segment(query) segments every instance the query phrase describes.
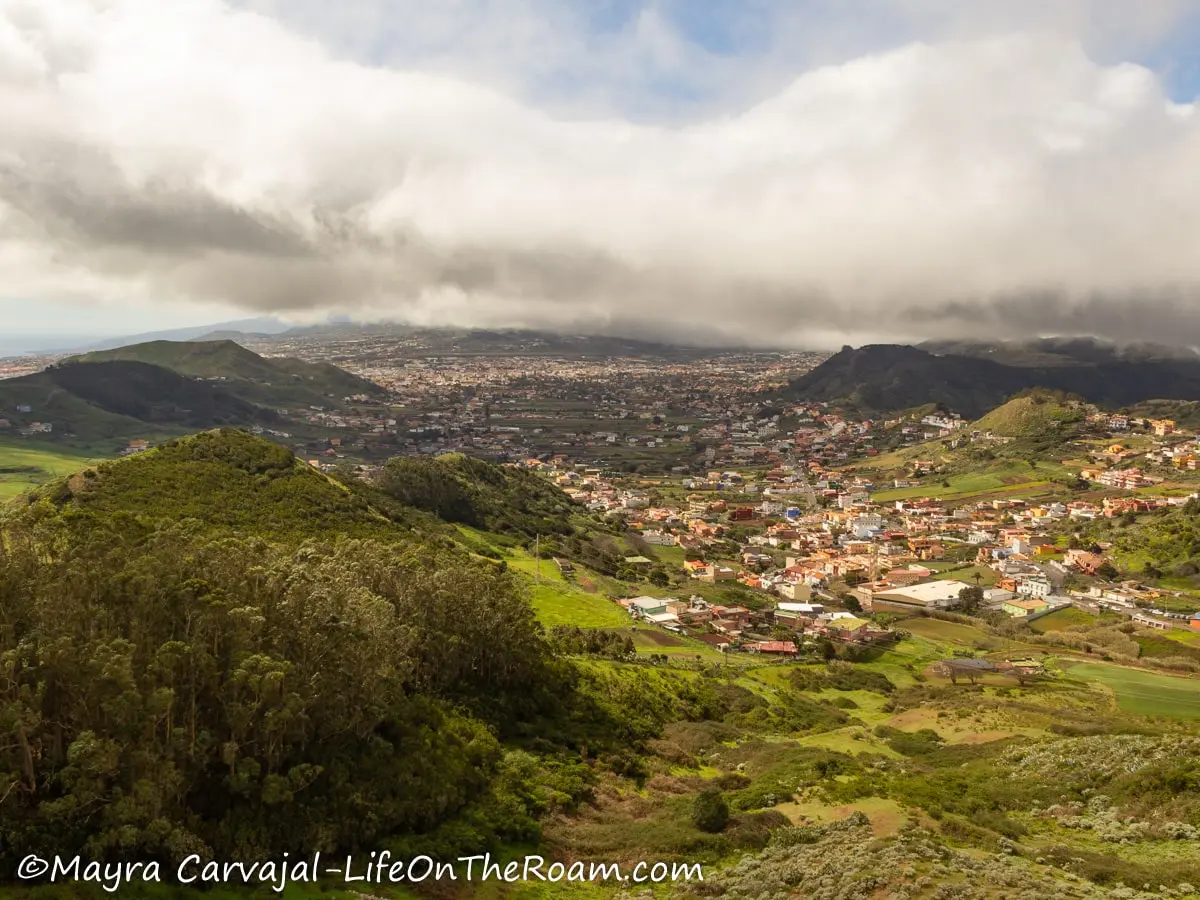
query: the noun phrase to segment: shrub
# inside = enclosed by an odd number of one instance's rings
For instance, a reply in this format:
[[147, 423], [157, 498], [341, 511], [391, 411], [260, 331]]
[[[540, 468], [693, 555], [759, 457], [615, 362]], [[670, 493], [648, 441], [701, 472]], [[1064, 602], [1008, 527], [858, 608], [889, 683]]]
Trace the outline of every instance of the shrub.
[[889, 695], [895, 691], [895, 686], [884, 674], [865, 669], [843, 661], [836, 661], [828, 664], [824, 670], [804, 668], [794, 670], [791, 676], [792, 684], [799, 691], [819, 691], [829, 689], [844, 691], [862, 690]]
[[735, 809], [742, 811], [760, 810], [769, 808], [781, 802], [787, 802], [793, 799], [793, 795], [782, 789], [764, 784], [751, 786], [736, 793], [733, 797], [733, 805]]
[[769, 843], [772, 833], [778, 829], [790, 826], [790, 820], [779, 811], [769, 809], [759, 812], [742, 814], [732, 819], [726, 831], [726, 836], [734, 846], [742, 848], [762, 849]]
[[944, 742], [943, 738], [934, 730], [926, 728], [913, 732], [907, 732], [885, 725], [880, 725], [875, 729], [875, 733], [878, 737], [885, 738], [889, 747], [893, 750], [907, 756], [920, 755], [930, 753], [939, 749]]
[[692, 820], [694, 825], [700, 830], [706, 833], [714, 834], [722, 832], [729, 822], [730, 814], [728, 805], [721, 793], [714, 789], [709, 789], [698, 795], [693, 803]]
[[715, 787], [721, 790], [738, 790], [747, 787], [751, 784], [751, 780], [749, 776], [740, 772], [722, 773], [712, 780]]
[[940, 825], [941, 833], [954, 840], [971, 845], [994, 850], [998, 844], [997, 837], [986, 829], [973, 824], [964, 818], [957, 816], [945, 816]]

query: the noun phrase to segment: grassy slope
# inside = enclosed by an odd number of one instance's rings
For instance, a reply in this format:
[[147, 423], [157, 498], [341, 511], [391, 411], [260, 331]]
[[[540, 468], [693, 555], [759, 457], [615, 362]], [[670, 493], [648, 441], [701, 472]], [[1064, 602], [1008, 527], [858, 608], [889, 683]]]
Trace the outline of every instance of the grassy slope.
[[961, 644], [970, 647], [977, 641], [985, 640], [989, 636], [981, 629], [963, 624], [929, 618], [919, 618], [915, 617], [904, 620], [899, 627], [921, 637]]
[[[655, 587], [648, 584], [626, 585], [577, 565], [573, 578], [563, 576], [552, 560], [537, 560], [523, 548], [512, 545], [512, 538], [458, 525], [468, 547], [478, 552], [485, 549], [497, 554], [512, 568], [524, 573], [528, 578], [532, 602], [538, 620], [546, 627], [569, 626], [584, 628], [627, 630], [635, 626], [631, 617], [601, 589], [614, 595], [638, 592], [650, 596], [679, 596], [688, 592]], [[655, 626], [638, 625], [631, 633], [637, 653], [744, 666], [754, 665], [754, 659], [744, 654], [728, 656], [701, 641], [677, 635]]]
[[976, 422], [973, 427], [983, 431], [990, 431], [997, 435], [1016, 438], [1038, 437], [1064, 429], [1084, 418], [1081, 409], [1057, 401], [1029, 396], [1022, 396], [1014, 399], [994, 409]]
[[78, 453], [32, 442], [13, 443], [0, 445], [0, 498], [14, 496], [55, 478], [71, 474], [95, 462], [94, 458]]
[[1185, 719], [1200, 719], [1200, 680], [1176, 676], [1162, 675], [1141, 670], [1099, 663], [1071, 663], [1063, 665], [1072, 677], [1101, 684], [1113, 691], [1120, 709], [1142, 716], [1162, 716]]
[[547, 628], [559, 625], [577, 626], [583, 628], [609, 628], [631, 625], [630, 617], [618, 606], [602, 594], [589, 592], [563, 576], [552, 560], [537, 560], [521, 547], [511, 546], [508, 540], [481, 530], [459, 524], [458, 529], [465, 538], [468, 546], [477, 550], [486, 549], [498, 554], [512, 568], [520, 571], [528, 577], [533, 605], [539, 619]]
[[[946, 500], [961, 500], [1008, 496], [1034, 497], [1053, 493], [1056, 487], [1049, 479], [1063, 475], [1065, 469], [1051, 462], [1039, 462], [1036, 469], [1026, 464], [1005, 459], [978, 463], [974, 470], [959, 474], [951, 474], [944, 477], [933, 476], [924, 478], [920, 486], [885, 490], [873, 494], [873, 499], [882, 502], [931, 496]], [[949, 487], [943, 486], [943, 481], [949, 482]]]
[[[241, 431], [222, 428], [173, 441], [133, 457], [109, 461], [39, 489], [30, 500], [44, 499], [59, 507], [70, 507], [78, 513], [106, 516], [126, 513], [152, 520], [197, 520], [207, 525], [280, 535], [308, 535], [325, 532], [400, 537], [405, 529], [382, 515], [362, 490], [353, 490], [297, 460], [288, 449]], [[388, 509], [402, 518], [405, 509]]]
[[[1082, 410], [1051, 400], [1040, 401], [1023, 396], [994, 409], [973, 425], [972, 429], [1011, 439], [1009, 443], [967, 443], [956, 449], [940, 438], [881, 455], [857, 466], [877, 474], [881, 489], [873, 498], [883, 502], [934, 495], [945, 500], [972, 500], [1012, 496], [1029, 498], [1048, 497], [1062, 492], [1054, 480], [1065, 477], [1068, 468], [1062, 462], [1064, 443], [1078, 437], [1076, 424], [1082, 417]], [[887, 479], [909, 477], [914, 463], [918, 460], [938, 468], [940, 473], [922, 477], [918, 487], [886, 489]]]
[[[18, 440], [17, 428], [37, 422], [49, 423], [54, 431], [38, 437], [38, 441], [69, 447], [89, 455], [114, 456], [132, 437], [156, 441], [215, 426], [273, 422], [277, 415], [227, 389], [225, 385], [199, 381], [160, 366], [137, 361], [110, 361], [86, 364], [58, 366], [33, 374], [0, 381], [0, 407], [12, 425], [1, 432], [6, 441]], [[30, 412], [16, 412], [22, 406], [30, 406]]]
[[[5, 417], [15, 422], [47, 421], [56, 426], [56, 431], [62, 432], [68, 423], [81, 441], [103, 441], [113, 436], [135, 434], [147, 428], [145, 423], [131, 417], [107, 412], [63, 390], [50, 378], [43, 373], [0, 381], [0, 404], [5, 410]], [[16, 414], [12, 411], [22, 404], [32, 407], [30, 414]]]
[[1059, 631], [1078, 626], [1095, 626], [1099, 621], [1099, 617], [1093, 616], [1073, 607], [1067, 607], [1041, 617], [1028, 624], [1032, 631], [1042, 633]]

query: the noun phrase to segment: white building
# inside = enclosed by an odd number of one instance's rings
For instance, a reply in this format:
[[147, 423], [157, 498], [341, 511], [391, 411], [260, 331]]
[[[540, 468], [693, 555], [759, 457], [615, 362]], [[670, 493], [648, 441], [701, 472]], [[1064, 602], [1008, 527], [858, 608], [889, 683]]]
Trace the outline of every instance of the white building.
[[961, 421], [953, 418], [935, 415], [927, 415], [921, 421], [921, 423], [940, 428], [952, 428]]
[[936, 580], [925, 583], [902, 587], [895, 587], [872, 593], [867, 597], [870, 602], [877, 600], [890, 603], [907, 605], [930, 609], [948, 609], [960, 605], [959, 595], [962, 590], [972, 585], [956, 580]]
[[882, 529], [884, 521], [882, 516], [878, 514], [860, 514], [849, 518], [847, 524], [849, 529], [857, 534], [860, 532], [867, 532]]
[[647, 530], [642, 533], [642, 537], [648, 544], [656, 546], [675, 546], [677, 543], [677, 537], [673, 534], [658, 530]]
[[1032, 598], [1045, 598], [1049, 596], [1051, 592], [1051, 586], [1048, 580], [1040, 578], [1027, 578], [1019, 584], [1017, 590], [1018, 594]]

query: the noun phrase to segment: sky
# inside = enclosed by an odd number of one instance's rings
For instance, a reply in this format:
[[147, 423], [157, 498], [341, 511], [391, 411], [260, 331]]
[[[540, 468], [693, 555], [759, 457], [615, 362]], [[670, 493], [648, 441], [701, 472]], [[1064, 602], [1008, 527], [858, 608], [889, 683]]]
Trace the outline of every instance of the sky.
[[434, 325], [544, 328], [716, 343], [809, 347], [947, 337], [1018, 338], [1056, 333], [1200, 345], [1200, 1], [1168, 0], [356, 0], [0, 0], [0, 330], [9, 335], [123, 334], [269, 314], [307, 323], [333, 315]]

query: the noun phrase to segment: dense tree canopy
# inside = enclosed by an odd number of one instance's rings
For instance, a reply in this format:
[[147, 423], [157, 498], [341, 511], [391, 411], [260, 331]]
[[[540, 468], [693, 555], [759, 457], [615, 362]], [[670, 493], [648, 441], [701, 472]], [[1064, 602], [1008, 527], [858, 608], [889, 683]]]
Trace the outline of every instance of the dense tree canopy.
[[483, 562], [440, 563], [426, 550], [401, 553], [382, 543], [353, 539], [286, 550], [257, 539], [199, 538], [184, 525], [130, 540], [111, 533], [49, 553], [50, 529], [12, 535], [0, 564], [0, 730], [13, 736], [0, 755], [8, 792], [3, 802], [3, 845], [13, 853], [53, 843], [102, 855], [177, 856], [191, 850], [241, 854], [360, 845], [393, 833], [431, 829], [484, 792], [499, 757], [497, 738], [511, 722], [534, 719], [555, 702], [545, 689], [549, 652], [512, 577]]
[[[448, 820], [490, 803], [507, 777], [501, 740], [529, 738], [548, 720], [574, 715], [568, 696], [576, 687], [535, 621], [520, 576], [470, 554], [439, 532], [401, 528], [371, 505], [372, 496], [298, 465], [288, 451], [233, 431], [194, 437], [51, 487], [29, 503], [10, 508], [0, 527], [0, 853], [6, 864], [31, 851], [85, 852], [96, 858], [175, 859], [194, 851], [250, 860], [275, 852], [370, 846], [395, 835], [431, 833]], [[516, 821], [510, 808], [492, 822]]]
[[447, 521], [495, 531], [533, 535], [551, 533], [568, 534], [572, 532], [571, 518], [579, 512], [567, 496], [532, 473], [518, 469], [500, 467], [459, 454], [447, 454], [436, 458], [423, 457], [394, 459], [385, 466], [378, 480], [380, 490], [405, 504], [432, 513]]

